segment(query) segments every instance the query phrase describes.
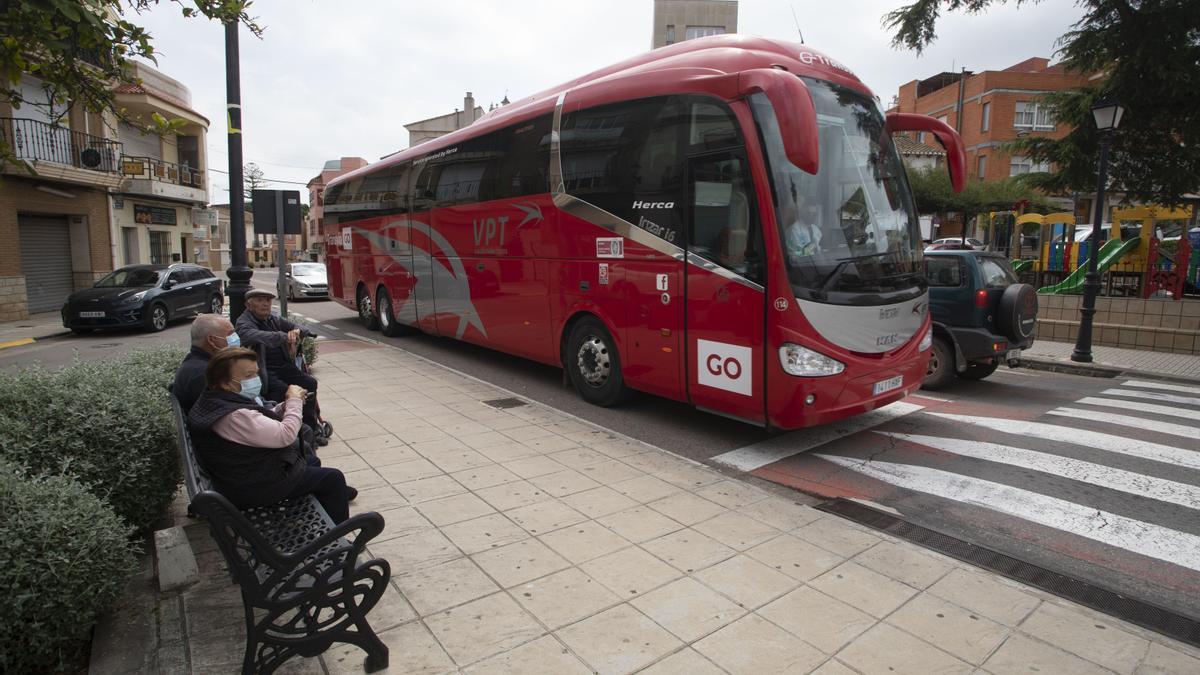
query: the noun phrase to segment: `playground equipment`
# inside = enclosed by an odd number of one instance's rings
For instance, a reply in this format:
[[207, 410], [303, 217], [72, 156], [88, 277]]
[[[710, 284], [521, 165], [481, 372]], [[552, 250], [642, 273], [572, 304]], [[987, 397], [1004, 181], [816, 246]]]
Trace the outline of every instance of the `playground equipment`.
[[[1097, 264], [1097, 271], [1101, 274], [1109, 270], [1112, 266], [1141, 245], [1140, 238], [1124, 240], [1113, 238], [1104, 243], [1100, 249]], [[1086, 257], [1080, 263], [1079, 267], [1060, 283], [1039, 289], [1037, 293], [1048, 294], [1060, 294], [1081, 293], [1088, 269]], [[1086, 249], [1082, 255], [1087, 255]]]
[[[1100, 247], [1096, 270], [1102, 274], [1108, 272], [1133, 280], [1139, 280], [1142, 298], [1164, 291], [1181, 300], [1185, 283], [1197, 277], [1196, 262], [1186, 231], [1176, 242], [1163, 246], [1160, 224], [1175, 221], [1182, 223], [1190, 222], [1193, 208], [1172, 209], [1152, 205], [1113, 210], [1113, 222], [1102, 227], [1106, 240]], [[1045, 215], [1029, 214], [1017, 218], [1018, 226], [1036, 222], [1042, 226], [1043, 240], [1041, 255], [1037, 261], [1013, 261], [1014, 270], [1020, 272], [1031, 268], [1038, 273], [1068, 273], [1062, 280], [1039, 289], [1042, 294], [1081, 293], [1092, 246], [1090, 226], [1076, 224], [1074, 216], [1068, 212]]]
[[[1191, 279], [1194, 286], [1197, 262], [1192, 255], [1192, 243], [1189, 239], [1187, 224], [1191, 222], [1193, 211], [1192, 206], [1176, 209], [1154, 206], [1145, 206], [1114, 211], [1114, 218], [1122, 223], [1123, 230], [1127, 222], [1133, 227], [1139, 227], [1146, 243], [1145, 254], [1145, 280], [1142, 286], [1142, 297], [1147, 298], [1162, 292], [1168, 293], [1176, 300], [1182, 299], [1185, 285]], [[1160, 239], [1162, 233], [1160, 224], [1173, 221], [1180, 231], [1180, 236], [1173, 243]]]

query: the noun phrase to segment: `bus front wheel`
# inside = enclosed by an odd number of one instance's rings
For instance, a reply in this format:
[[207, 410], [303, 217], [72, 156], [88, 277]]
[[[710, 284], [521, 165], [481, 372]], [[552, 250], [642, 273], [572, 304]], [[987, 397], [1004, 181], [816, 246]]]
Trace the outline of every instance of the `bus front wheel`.
[[614, 340], [601, 322], [593, 317], [585, 317], [576, 323], [571, 332], [568, 341], [564, 365], [574, 386], [585, 401], [604, 407], [613, 406], [627, 399], [630, 392], [623, 382], [620, 359]]

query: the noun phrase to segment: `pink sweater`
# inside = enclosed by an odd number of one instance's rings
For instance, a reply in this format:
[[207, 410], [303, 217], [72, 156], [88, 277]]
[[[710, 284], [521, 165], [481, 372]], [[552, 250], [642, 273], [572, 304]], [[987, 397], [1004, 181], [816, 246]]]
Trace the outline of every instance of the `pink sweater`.
[[300, 399], [290, 398], [274, 407], [274, 412], [282, 413], [283, 421], [277, 421], [252, 409], [239, 409], [219, 420], [213, 427], [213, 431], [220, 437], [233, 442], [249, 446], [263, 448], [279, 448], [289, 446], [296, 438], [302, 423], [302, 403]]

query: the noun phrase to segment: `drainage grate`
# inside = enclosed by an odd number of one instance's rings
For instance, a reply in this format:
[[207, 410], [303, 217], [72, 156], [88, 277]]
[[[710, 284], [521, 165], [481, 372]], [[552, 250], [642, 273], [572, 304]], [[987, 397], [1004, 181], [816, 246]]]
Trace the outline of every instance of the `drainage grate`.
[[835, 499], [817, 505], [818, 509], [864, 525], [1024, 583], [1129, 622], [1152, 630], [1195, 646], [1200, 646], [1200, 622], [1162, 608], [1014, 558], [902, 520], [892, 515], [849, 500]]
[[515, 397], [506, 398], [483, 401], [484, 404], [498, 409], [508, 409], [525, 406], [527, 402]]

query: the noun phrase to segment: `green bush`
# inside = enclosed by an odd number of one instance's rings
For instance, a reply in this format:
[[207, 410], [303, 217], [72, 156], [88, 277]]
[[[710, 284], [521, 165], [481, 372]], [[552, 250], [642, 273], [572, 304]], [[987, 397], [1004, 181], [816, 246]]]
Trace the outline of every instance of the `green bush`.
[[79, 667], [91, 628], [101, 614], [109, 610], [119, 597], [134, 570], [134, 546], [129, 539], [130, 529], [110, 508], [73, 479], [61, 476], [31, 478], [13, 464], [0, 462], [0, 566], [0, 673], [72, 672]]
[[122, 518], [139, 531], [148, 529], [173, 499], [181, 479], [167, 387], [183, 355], [182, 349], [171, 347], [139, 352], [104, 362], [78, 362], [54, 372], [33, 368], [14, 375], [0, 375], [0, 457], [26, 467], [34, 474], [67, 474], [76, 478], [97, 496], [107, 501]]
[[307, 363], [310, 367], [316, 363], [318, 355], [318, 351], [317, 340], [313, 337], [309, 336], [304, 338], [301, 342], [301, 351]]

